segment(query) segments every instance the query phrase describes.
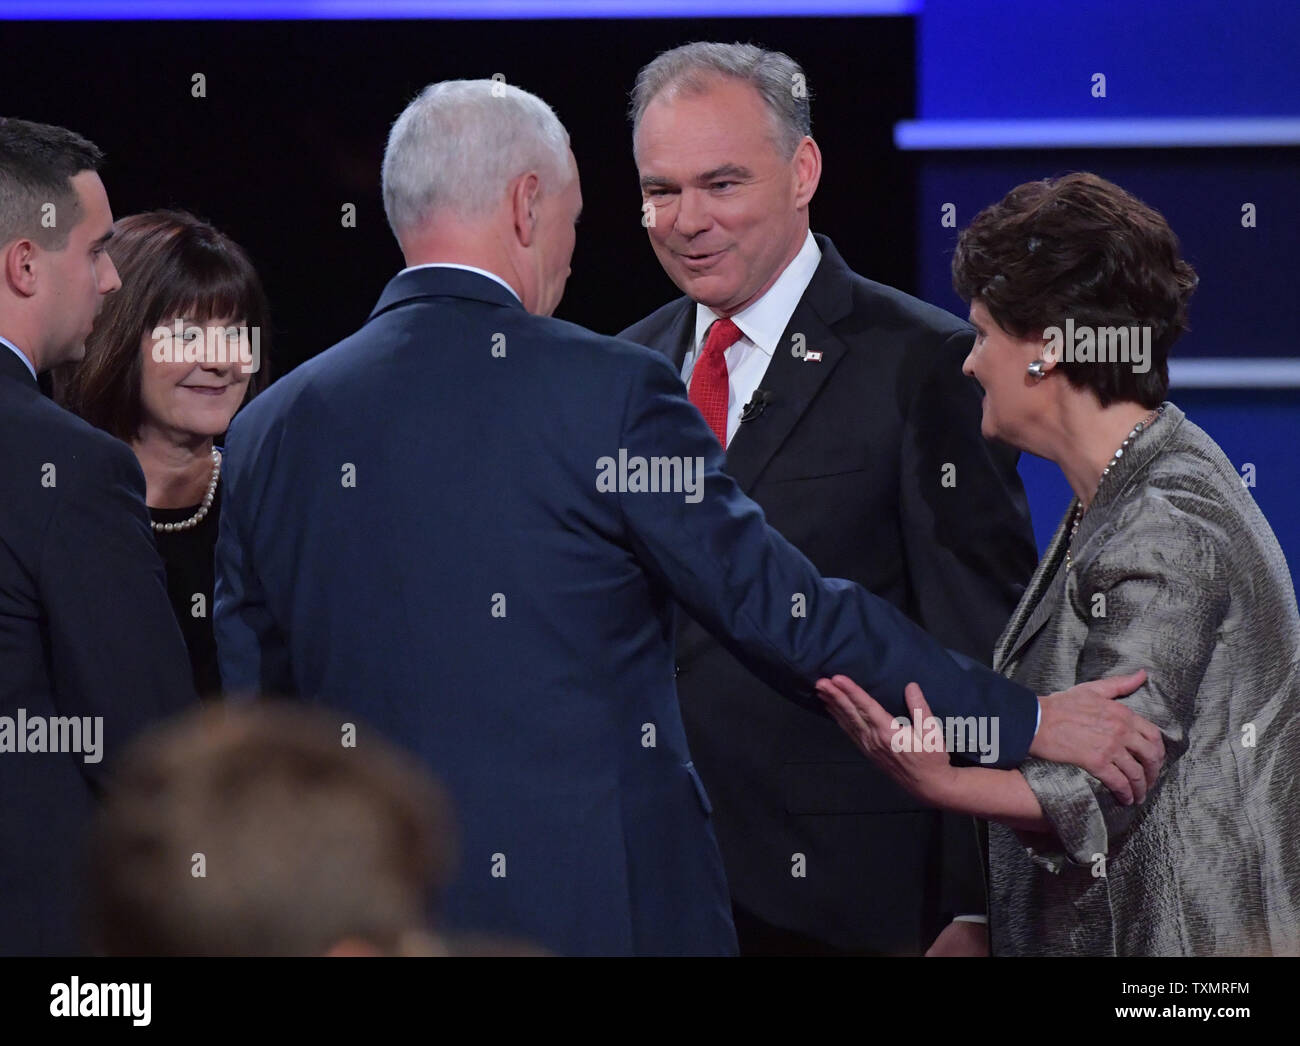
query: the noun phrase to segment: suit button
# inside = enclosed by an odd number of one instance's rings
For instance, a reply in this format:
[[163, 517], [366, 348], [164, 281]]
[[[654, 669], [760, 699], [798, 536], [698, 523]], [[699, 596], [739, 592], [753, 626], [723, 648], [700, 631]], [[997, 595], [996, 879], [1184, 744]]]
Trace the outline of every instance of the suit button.
[[674, 679], [681, 674], [681, 666], [675, 663], [674, 670]]

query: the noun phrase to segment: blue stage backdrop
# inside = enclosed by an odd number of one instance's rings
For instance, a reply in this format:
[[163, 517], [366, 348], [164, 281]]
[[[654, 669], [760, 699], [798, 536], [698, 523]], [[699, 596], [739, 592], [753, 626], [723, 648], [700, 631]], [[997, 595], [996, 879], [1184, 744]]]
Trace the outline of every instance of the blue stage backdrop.
[[[1191, 330], [1173, 349], [1171, 398], [1216, 439], [1244, 476], [1283, 546], [1294, 579], [1300, 575], [1300, 353], [1295, 332], [1300, 328], [1300, 263], [1300, 5], [1289, 0], [1183, 0], [1156, 3], [1110, 0], [968, 2], [964, 0], [926, 0], [918, 14], [918, 118], [896, 128], [896, 143], [921, 157], [917, 225], [920, 295], [955, 312], [965, 309], [951, 289], [949, 265], [957, 233], [981, 209], [1023, 181], [1079, 170], [1093, 171], [1122, 185], [1165, 214], [1202, 279], [1191, 306]], [[1022, 465], [1041, 549], [1068, 505], [1070, 491], [1055, 466], [1026, 456]], [[940, 219], [945, 204], [955, 204], [957, 228], [945, 227]]]

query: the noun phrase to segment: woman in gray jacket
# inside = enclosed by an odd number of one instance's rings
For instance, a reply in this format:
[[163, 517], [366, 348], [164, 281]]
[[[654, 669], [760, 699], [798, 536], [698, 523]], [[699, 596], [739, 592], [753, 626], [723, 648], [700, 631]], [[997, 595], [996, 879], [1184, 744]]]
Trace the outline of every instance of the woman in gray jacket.
[[[1148, 681], [1124, 702], [1162, 729], [1168, 759], [1149, 793], [1135, 767], [1131, 775], [1139, 801], [1122, 806], [1098, 780], [1076, 767], [1030, 759], [1014, 772], [949, 764], [949, 756], [891, 717], [845, 676], [818, 684], [833, 714], [861, 748], [906, 788], [940, 806], [988, 819], [989, 927], [994, 955], [1195, 955], [1300, 953], [1300, 624], [1291, 577], [1274, 534], [1230, 462], [1211, 438], [1167, 401], [1167, 352], [1182, 331], [1196, 278], [1163, 217], [1113, 184], [1088, 173], [1020, 185], [963, 231], [954, 260], [954, 286], [970, 304], [977, 340], [963, 368], [985, 388], [983, 433], [1058, 463], [1076, 495], [995, 651], [994, 667], [1041, 694], [1066, 689], [1075, 682], [1145, 667]], [[913, 685], [908, 706], [929, 717], [922, 693]]]

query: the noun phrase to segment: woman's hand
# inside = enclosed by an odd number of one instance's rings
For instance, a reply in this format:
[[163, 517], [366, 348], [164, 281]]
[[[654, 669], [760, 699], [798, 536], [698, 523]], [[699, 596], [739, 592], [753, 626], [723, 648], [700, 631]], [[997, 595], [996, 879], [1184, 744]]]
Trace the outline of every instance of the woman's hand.
[[905, 690], [906, 706], [920, 721], [923, 730], [918, 734], [914, 724], [896, 726], [894, 718], [848, 677], [840, 675], [817, 681], [816, 688], [832, 716], [863, 752], [902, 787], [912, 794], [937, 806], [946, 805], [945, 800], [957, 783], [958, 769], [950, 765], [947, 751], [924, 751], [924, 726], [932, 715], [918, 684], [910, 683]]

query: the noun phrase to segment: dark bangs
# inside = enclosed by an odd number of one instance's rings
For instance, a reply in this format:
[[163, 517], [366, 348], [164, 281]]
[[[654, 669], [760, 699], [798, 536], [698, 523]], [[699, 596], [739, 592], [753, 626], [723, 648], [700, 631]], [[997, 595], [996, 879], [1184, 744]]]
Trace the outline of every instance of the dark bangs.
[[245, 402], [269, 384], [270, 317], [268, 304], [258, 275], [243, 248], [208, 223], [184, 211], [160, 210], [129, 216], [117, 222], [107, 248], [121, 279], [121, 289], [108, 297], [86, 345], [86, 359], [55, 375], [55, 397], [61, 404], [97, 426], [128, 442], [138, 434], [140, 416], [141, 339], [180, 316], [193, 325], [224, 320], [259, 330], [259, 368], [251, 375]]

